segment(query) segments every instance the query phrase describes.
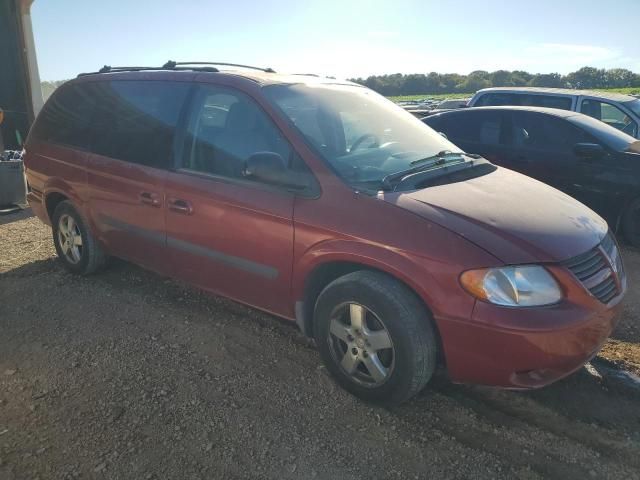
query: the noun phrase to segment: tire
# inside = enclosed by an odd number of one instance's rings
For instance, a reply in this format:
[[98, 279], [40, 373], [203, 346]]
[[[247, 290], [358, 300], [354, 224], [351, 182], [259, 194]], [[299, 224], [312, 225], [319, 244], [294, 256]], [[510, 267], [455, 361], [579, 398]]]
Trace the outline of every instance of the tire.
[[[80, 275], [88, 275], [98, 271], [106, 264], [106, 255], [89, 229], [84, 219], [69, 201], [62, 201], [56, 206], [52, 219], [52, 229], [54, 245], [59, 259], [63, 266], [72, 273]], [[73, 232], [70, 237], [69, 231]]]
[[436, 367], [437, 340], [435, 328], [430, 315], [416, 296], [401, 283], [383, 273], [367, 271], [358, 271], [346, 275], [330, 283], [320, 294], [317, 300], [314, 313], [314, 336], [324, 363], [337, 382], [349, 392], [366, 401], [390, 405], [396, 405], [408, 400], [422, 390], [431, 378]]
[[635, 198], [626, 208], [622, 217], [622, 228], [624, 236], [629, 243], [636, 247], [640, 247], [640, 198]]

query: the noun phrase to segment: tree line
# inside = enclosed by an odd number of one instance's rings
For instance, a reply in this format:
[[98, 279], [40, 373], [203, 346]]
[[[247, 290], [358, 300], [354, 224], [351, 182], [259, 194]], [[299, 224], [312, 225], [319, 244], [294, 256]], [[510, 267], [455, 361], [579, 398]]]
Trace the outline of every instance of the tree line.
[[60, 80], [58, 81], [41, 81], [41, 87], [43, 99], [45, 102], [51, 94], [61, 85], [68, 80]]
[[483, 88], [494, 87], [520, 87], [524, 86], [587, 89], [640, 87], [640, 75], [626, 69], [600, 69], [592, 67], [585, 67], [564, 76], [558, 73], [540, 74], [533, 74], [523, 71], [514, 71], [500, 70], [492, 72], [480, 70], [471, 72], [467, 75], [455, 74], [442, 74], [435, 72], [424, 74], [389, 74], [350, 79], [355, 82], [366, 86], [385, 96], [428, 94], [467, 93], [472, 93]]

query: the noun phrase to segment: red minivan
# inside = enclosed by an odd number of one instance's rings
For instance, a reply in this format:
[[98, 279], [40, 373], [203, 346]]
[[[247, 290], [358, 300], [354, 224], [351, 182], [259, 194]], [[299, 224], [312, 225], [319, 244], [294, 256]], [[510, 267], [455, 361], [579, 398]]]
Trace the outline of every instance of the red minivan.
[[367, 400], [399, 404], [424, 388], [438, 364], [444, 365], [452, 381], [521, 389], [541, 387], [572, 373], [593, 357], [611, 332], [627, 283], [616, 243], [602, 218], [560, 191], [461, 150], [401, 108], [372, 91], [349, 82], [217, 64], [169, 64], [157, 69], [104, 68], [99, 73], [82, 75], [60, 87], [48, 101], [29, 134], [24, 160], [31, 191], [28, 198], [35, 214], [52, 226], [55, 248], [63, 265], [73, 273], [89, 275], [104, 265], [108, 256], [118, 257], [296, 322], [305, 334], [314, 338], [327, 368], [345, 389]]

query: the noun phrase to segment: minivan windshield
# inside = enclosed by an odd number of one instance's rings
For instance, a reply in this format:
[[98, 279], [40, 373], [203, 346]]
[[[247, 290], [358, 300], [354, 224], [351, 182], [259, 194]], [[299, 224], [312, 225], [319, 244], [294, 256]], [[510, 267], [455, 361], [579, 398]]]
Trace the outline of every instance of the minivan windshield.
[[432, 166], [434, 162], [428, 161], [435, 157], [442, 158], [438, 165], [461, 159], [461, 150], [442, 136], [397, 105], [369, 89], [353, 85], [326, 84], [316, 85], [291, 84], [287, 85], [269, 85], [264, 88], [265, 94], [288, 118], [314, 148], [346, 182], [357, 188], [373, 190], [383, 187], [383, 179], [393, 174], [414, 169], [421, 165]]

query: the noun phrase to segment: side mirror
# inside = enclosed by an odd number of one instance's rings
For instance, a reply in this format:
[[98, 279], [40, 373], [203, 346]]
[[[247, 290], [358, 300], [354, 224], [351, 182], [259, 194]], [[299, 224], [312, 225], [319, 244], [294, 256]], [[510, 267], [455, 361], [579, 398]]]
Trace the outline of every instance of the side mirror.
[[438, 134], [442, 136], [444, 138], [448, 140], [448, 136], [443, 132], [442, 131], [438, 131]]
[[299, 174], [288, 169], [284, 160], [279, 153], [265, 151], [252, 154], [246, 161], [243, 176], [270, 184], [279, 185], [290, 188], [297, 189], [304, 189], [308, 187], [309, 183], [308, 179], [305, 175]]
[[605, 154], [605, 150], [601, 145], [592, 143], [579, 143], [574, 145], [573, 152], [579, 157], [587, 159], [594, 159], [603, 157]]

